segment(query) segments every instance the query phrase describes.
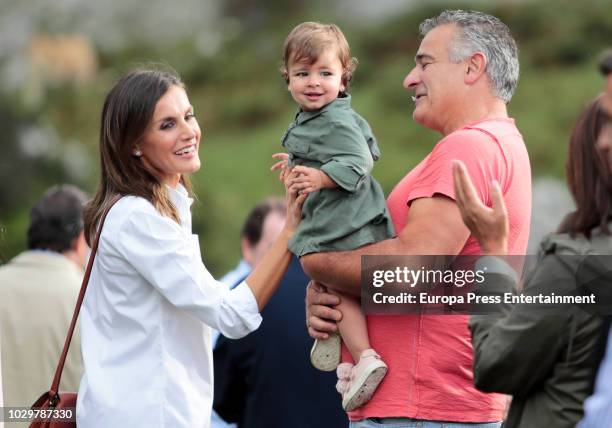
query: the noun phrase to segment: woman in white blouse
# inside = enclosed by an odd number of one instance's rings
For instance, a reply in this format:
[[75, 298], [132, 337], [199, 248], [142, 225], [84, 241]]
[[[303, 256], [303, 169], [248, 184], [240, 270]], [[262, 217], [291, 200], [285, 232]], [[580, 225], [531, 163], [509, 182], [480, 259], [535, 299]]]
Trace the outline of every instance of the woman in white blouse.
[[285, 228], [264, 259], [242, 284], [231, 291], [212, 277], [202, 262], [197, 235], [192, 234], [188, 174], [201, 168], [198, 154], [201, 132], [184, 88], [178, 77], [168, 72], [153, 70], [135, 70], [123, 76], [108, 94], [103, 108], [100, 133], [101, 181], [95, 197], [85, 209], [85, 231], [91, 243], [103, 211], [117, 194], [124, 196], [111, 209], [106, 219], [81, 314], [82, 349], [85, 372], [78, 391], [77, 420], [79, 427], [209, 427], [213, 386], [210, 327], [231, 338], [241, 337], [256, 329], [262, 321], [259, 312], [274, 292], [290, 260], [287, 243], [299, 221], [300, 207], [305, 197], [288, 193], [289, 213]]

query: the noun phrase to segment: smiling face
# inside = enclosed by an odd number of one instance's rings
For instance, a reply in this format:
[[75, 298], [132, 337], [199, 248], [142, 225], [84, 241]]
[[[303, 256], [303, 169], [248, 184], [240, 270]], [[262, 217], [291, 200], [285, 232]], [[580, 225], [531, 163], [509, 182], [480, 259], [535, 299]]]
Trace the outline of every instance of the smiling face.
[[453, 123], [455, 114], [462, 103], [461, 99], [463, 95], [465, 65], [463, 61], [456, 63], [451, 62], [449, 58], [449, 47], [454, 39], [457, 28], [452, 24], [446, 24], [435, 28], [428, 32], [421, 43], [415, 59], [416, 65], [404, 79], [403, 85], [406, 89], [414, 91], [416, 100], [413, 118], [416, 122], [430, 129], [446, 134]]
[[134, 155], [140, 156], [145, 167], [163, 183], [174, 188], [178, 185], [182, 174], [196, 172], [201, 166], [198, 152], [201, 132], [185, 90], [181, 86], [174, 85], [157, 101], [152, 119], [143, 136], [134, 148]]
[[330, 103], [338, 97], [339, 93], [345, 90], [342, 80], [343, 67], [335, 49], [330, 48], [324, 50], [313, 64], [308, 64], [308, 62], [290, 62], [288, 69], [288, 88], [293, 98], [301, 107], [305, 111], [311, 111], [319, 109]]

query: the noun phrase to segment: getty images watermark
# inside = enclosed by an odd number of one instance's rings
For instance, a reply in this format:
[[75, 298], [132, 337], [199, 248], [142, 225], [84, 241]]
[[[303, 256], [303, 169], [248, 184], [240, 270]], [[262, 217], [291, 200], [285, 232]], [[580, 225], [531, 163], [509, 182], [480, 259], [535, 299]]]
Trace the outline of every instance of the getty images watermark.
[[413, 314], [418, 313], [441, 314], [478, 314], [495, 313], [514, 305], [520, 305], [530, 310], [556, 311], [567, 309], [568, 305], [577, 306], [587, 311], [607, 315], [612, 314], [612, 288], [612, 256], [576, 256], [554, 255], [544, 259], [537, 256], [506, 256], [502, 257], [458, 256], [362, 256], [361, 284], [362, 288], [362, 308], [366, 314]]

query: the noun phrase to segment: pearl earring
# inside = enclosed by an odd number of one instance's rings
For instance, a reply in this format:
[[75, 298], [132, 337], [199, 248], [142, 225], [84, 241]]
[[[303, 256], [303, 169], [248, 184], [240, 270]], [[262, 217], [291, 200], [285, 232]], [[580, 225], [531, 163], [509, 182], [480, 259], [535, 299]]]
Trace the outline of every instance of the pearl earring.
[[137, 150], [134, 151], [133, 155], [137, 157], [141, 157], [142, 156], [142, 152], [141, 151], [137, 149]]

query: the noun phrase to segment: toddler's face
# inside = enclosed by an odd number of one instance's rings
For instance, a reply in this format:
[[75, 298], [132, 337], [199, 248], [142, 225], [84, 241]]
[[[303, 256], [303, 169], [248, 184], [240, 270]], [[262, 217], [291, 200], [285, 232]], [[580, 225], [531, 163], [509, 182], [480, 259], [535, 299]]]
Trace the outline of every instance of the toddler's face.
[[301, 107], [305, 111], [311, 111], [319, 109], [336, 99], [339, 93], [345, 89], [342, 83], [342, 74], [343, 70], [342, 65], [337, 53], [334, 49], [326, 49], [319, 57], [315, 63], [311, 64], [303, 62], [290, 62], [288, 69], [288, 73], [289, 81], [288, 88], [293, 98]]

